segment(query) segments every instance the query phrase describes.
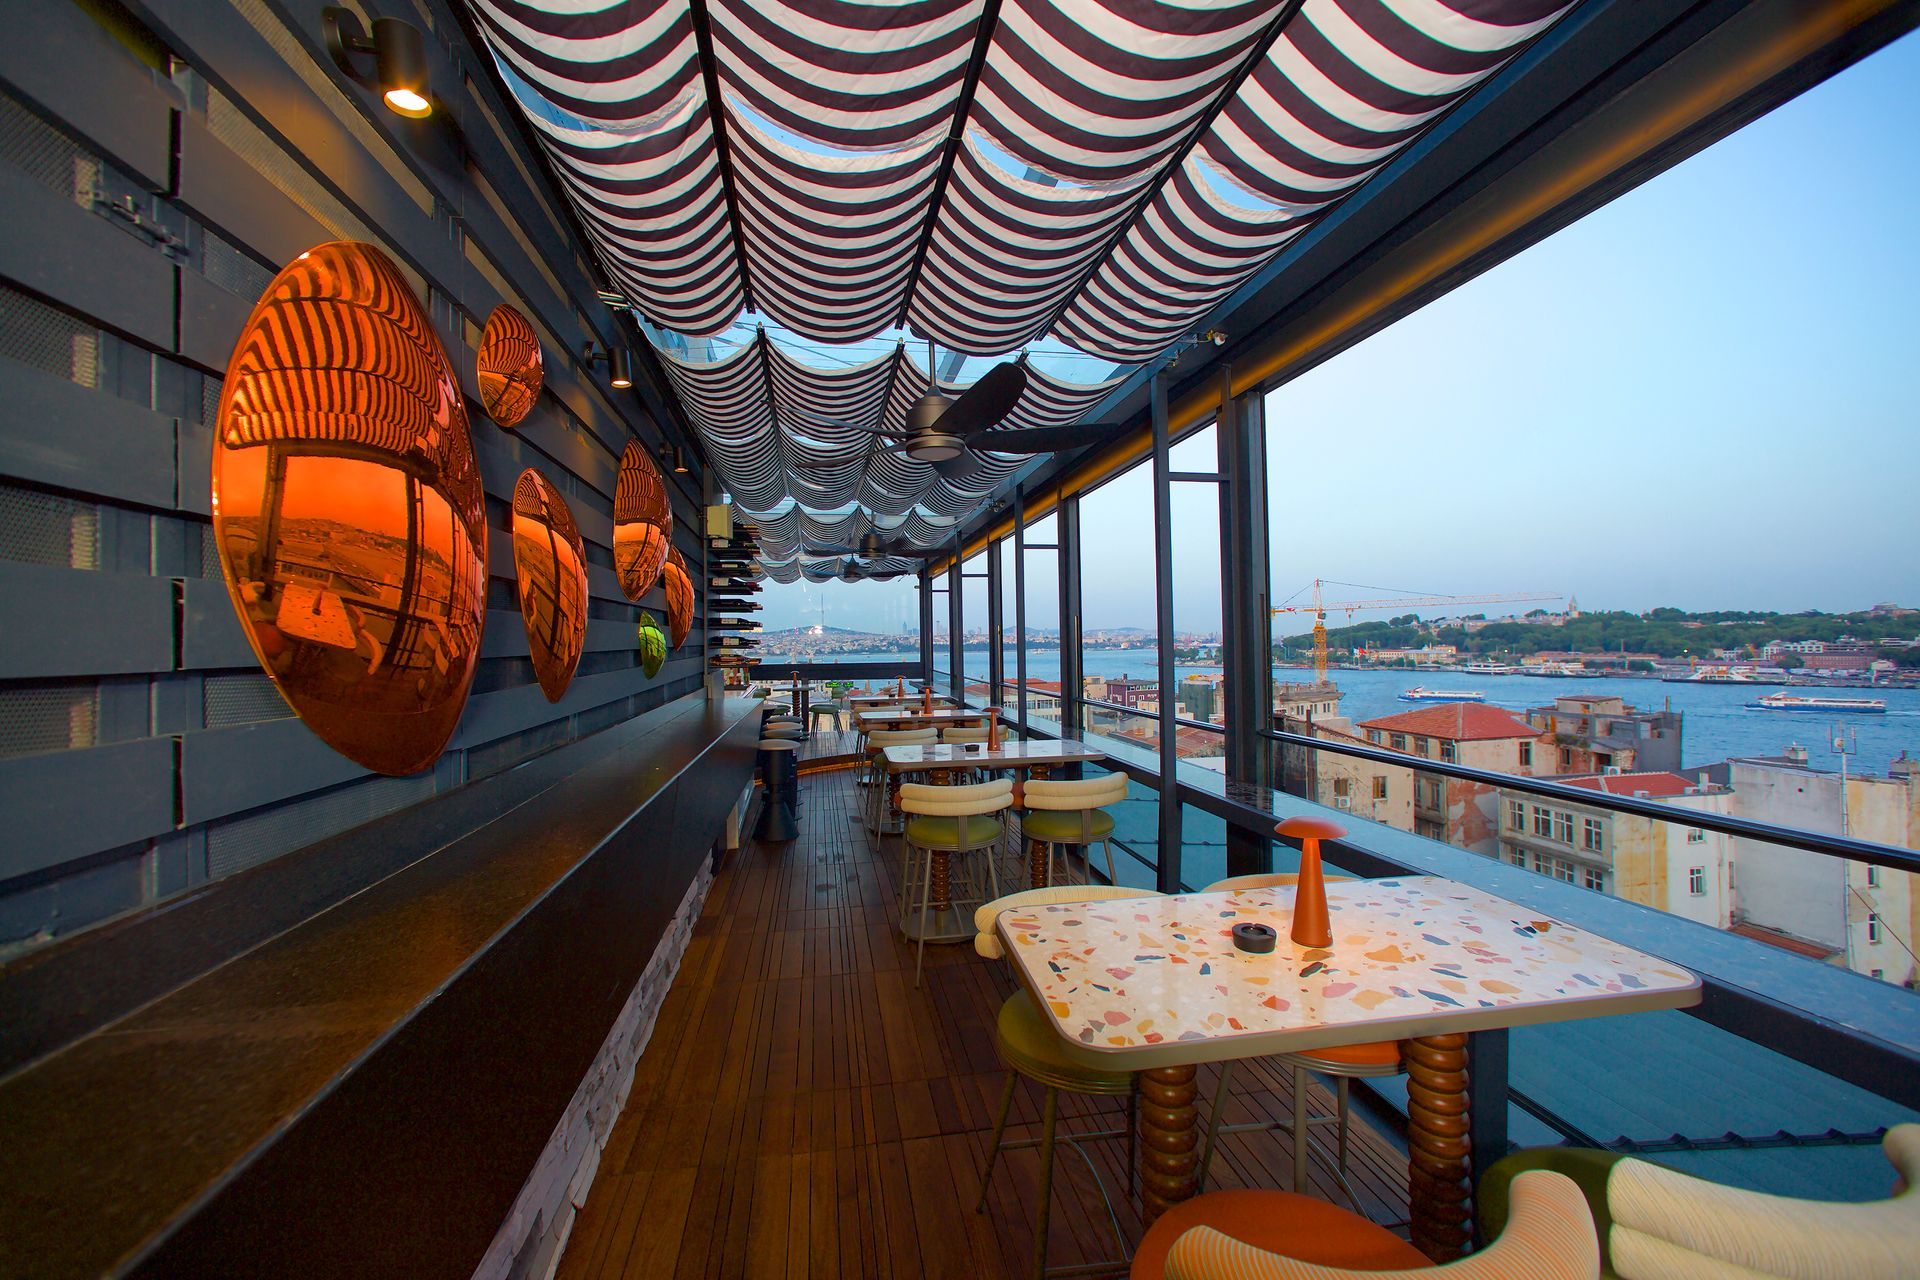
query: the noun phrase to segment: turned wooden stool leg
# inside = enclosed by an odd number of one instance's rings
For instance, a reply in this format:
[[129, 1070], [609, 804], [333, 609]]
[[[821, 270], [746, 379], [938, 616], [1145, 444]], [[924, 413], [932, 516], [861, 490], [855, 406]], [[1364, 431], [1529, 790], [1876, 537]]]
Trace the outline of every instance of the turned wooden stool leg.
[[1469, 1237], [1470, 1158], [1466, 1037], [1463, 1033], [1415, 1038], [1402, 1045], [1408, 1076], [1410, 1242], [1438, 1264], [1462, 1257]]
[[1036, 840], [1028, 840], [1028, 849], [1030, 888], [1037, 889], [1047, 887], [1049, 858], [1047, 842]]
[[932, 910], [937, 913], [944, 913], [951, 909], [951, 855], [949, 851], [941, 849], [930, 850], [931, 863], [929, 897]]
[[1140, 1168], [1143, 1223], [1150, 1224], [1170, 1206], [1194, 1196], [1197, 1188], [1198, 1117], [1194, 1066], [1188, 1065], [1149, 1069], [1140, 1073]]

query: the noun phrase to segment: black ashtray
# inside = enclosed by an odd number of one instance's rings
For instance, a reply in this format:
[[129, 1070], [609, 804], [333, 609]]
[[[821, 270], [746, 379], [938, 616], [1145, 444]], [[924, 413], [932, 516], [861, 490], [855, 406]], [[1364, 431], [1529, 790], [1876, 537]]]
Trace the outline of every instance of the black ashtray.
[[1231, 930], [1235, 947], [1241, 951], [1256, 954], [1268, 954], [1276, 950], [1277, 934], [1273, 928], [1259, 923], [1247, 922], [1234, 925]]

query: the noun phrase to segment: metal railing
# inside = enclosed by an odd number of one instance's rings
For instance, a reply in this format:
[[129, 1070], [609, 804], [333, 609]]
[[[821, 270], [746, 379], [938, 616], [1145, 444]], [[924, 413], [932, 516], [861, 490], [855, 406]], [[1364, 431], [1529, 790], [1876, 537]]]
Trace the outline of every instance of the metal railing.
[[[1362, 875], [1436, 874], [1474, 885], [1681, 964], [1702, 977], [1703, 999], [1688, 1015], [1911, 1109], [1920, 1109], [1920, 1015], [1890, 1003], [1913, 998], [1897, 988], [1643, 905], [1600, 894], [1426, 837], [1362, 820], [1348, 836], [1329, 845], [1328, 859]], [[1693, 810], [1533, 778], [1280, 731], [1261, 735], [1279, 744], [1332, 753], [1569, 802], [1579, 806], [1698, 827], [1832, 857], [1920, 873], [1920, 853], [1897, 847]], [[1271, 839], [1276, 816], [1305, 811], [1338, 812], [1272, 787], [1206, 774], [1207, 786], [1186, 775], [1174, 778], [1174, 798], [1250, 834]], [[1121, 748], [1105, 765], [1164, 795], [1155, 754], [1112, 734], [1095, 734]], [[1591, 1136], [1530, 1098], [1510, 1096], [1503, 1083], [1500, 1095], [1577, 1142]], [[1158, 722], [1157, 715], [1085, 697], [1070, 699], [1074, 707], [1110, 710]], [[1173, 724], [1221, 733], [1224, 727], [1174, 716]], [[1062, 737], [1053, 725], [1028, 723], [1029, 736]], [[1129, 847], [1127, 853], [1145, 866], [1149, 860]]]

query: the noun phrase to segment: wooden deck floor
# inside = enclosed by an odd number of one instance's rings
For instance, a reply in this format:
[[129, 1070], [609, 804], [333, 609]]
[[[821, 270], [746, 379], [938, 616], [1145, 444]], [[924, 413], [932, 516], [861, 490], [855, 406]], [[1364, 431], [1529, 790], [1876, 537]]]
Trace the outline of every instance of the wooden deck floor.
[[[929, 948], [925, 986], [912, 987], [913, 951], [897, 937], [891, 908], [896, 840], [876, 851], [858, 820], [854, 773], [842, 771], [803, 778], [800, 840], [785, 845], [747, 845], [722, 868], [562, 1259], [561, 1277], [992, 1277], [1025, 1275], [1030, 1255], [1038, 1153], [1016, 1150], [996, 1170], [985, 1214], [972, 1212], [1003, 1076], [994, 1053], [990, 1026], [1013, 978], [963, 945]], [[1058, 1267], [1121, 1255], [1089, 1168], [1063, 1146], [1057, 1162], [1049, 1263]], [[1352, 1177], [1376, 1221], [1405, 1218], [1405, 1157], [1363, 1124], [1355, 1123]], [[1281, 1134], [1230, 1137], [1215, 1163], [1213, 1186], [1284, 1186], [1291, 1166]], [[1280, 1074], [1255, 1066], [1237, 1071], [1229, 1119], [1284, 1114], [1289, 1105]], [[1141, 1225], [1126, 1197], [1122, 1143], [1085, 1144], [1113, 1197], [1129, 1243]], [[1109, 1128], [1120, 1114], [1118, 1100], [1062, 1097], [1063, 1128]], [[1039, 1094], [1025, 1085], [1015, 1094], [1014, 1137], [1038, 1134]], [[1322, 1168], [1315, 1168], [1316, 1193], [1338, 1198]], [[1202, 1073], [1203, 1097], [1212, 1097], [1211, 1071]]]

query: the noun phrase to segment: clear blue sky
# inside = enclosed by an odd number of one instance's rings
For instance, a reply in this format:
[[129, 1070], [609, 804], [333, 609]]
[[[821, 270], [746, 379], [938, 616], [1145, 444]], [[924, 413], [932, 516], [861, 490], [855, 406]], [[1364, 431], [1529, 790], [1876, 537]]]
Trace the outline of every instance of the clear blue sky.
[[[1920, 411], [1920, 233], [1920, 40], [1910, 36], [1276, 392], [1269, 399], [1275, 597], [1320, 577], [1432, 593], [1571, 591], [1585, 608], [1857, 609], [1885, 599], [1920, 604], [1920, 508], [1912, 494]], [[1149, 510], [1142, 476], [1118, 482], [1141, 492], [1092, 502], [1147, 515], [1088, 545], [1083, 571], [1087, 626], [1152, 626]], [[909, 583], [770, 589], [768, 626], [818, 620], [823, 597], [829, 625], [894, 631], [915, 617]], [[1176, 507], [1177, 627], [1218, 626], [1210, 491], [1183, 493]]]

